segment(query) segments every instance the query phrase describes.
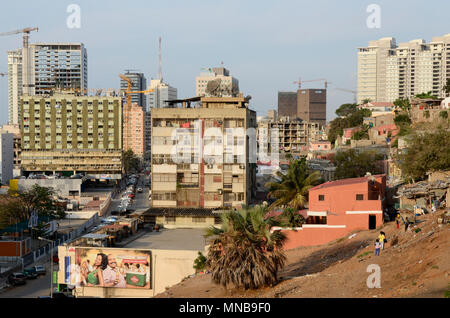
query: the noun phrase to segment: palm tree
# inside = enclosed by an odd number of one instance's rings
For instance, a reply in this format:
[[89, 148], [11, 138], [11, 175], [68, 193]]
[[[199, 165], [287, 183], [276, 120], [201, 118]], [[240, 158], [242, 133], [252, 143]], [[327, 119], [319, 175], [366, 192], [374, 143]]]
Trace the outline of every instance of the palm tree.
[[302, 159], [291, 162], [286, 174], [279, 172], [276, 174], [281, 178], [281, 182], [269, 182], [265, 185], [269, 190], [268, 198], [276, 198], [277, 200], [271, 204], [270, 209], [281, 206], [286, 206], [297, 210], [302, 209], [308, 200], [308, 195], [309, 189], [320, 183], [320, 173], [316, 171], [310, 174], [307, 167], [306, 159], [302, 157]]
[[245, 207], [238, 211], [230, 211], [222, 214], [222, 227], [219, 229], [212, 227], [205, 232], [205, 237], [212, 237], [206, 265], [212, 272], [212, 281], [225, 287], [232, 283], [236, 288], [255, 289], [260, 287], [273, 285], [278, 281], [277, 273], [285, 264], [286, 258], [282, 250], [282, 246], [286, 239], [285, 235], [279, 231], [270, 232], [271, 227], [280, 225], [274, 218], [264, 218], [268, 211], [266, 206], [257, 206], [250, 208]]

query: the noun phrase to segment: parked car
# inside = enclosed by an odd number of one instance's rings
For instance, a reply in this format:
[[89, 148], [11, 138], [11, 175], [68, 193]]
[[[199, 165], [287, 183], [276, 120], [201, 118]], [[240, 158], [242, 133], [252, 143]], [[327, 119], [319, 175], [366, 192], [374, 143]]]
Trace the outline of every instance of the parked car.
[[34, 279], [38, 277], [38, 275], [34, 269], [35, 268], [25, 268], [23, 271], [24, 276], [25, 274], [26, 279]]
[[43, 266], [38, 265], [34, 266], [35, 270], [38, 275], [44, 275], [46, 274], [46, 270], [44, 266]]
[[22, 273], [13, 273], [9, 275], [7, 279], [9, 284], [14, 286], [26, 284], [26, 276]]

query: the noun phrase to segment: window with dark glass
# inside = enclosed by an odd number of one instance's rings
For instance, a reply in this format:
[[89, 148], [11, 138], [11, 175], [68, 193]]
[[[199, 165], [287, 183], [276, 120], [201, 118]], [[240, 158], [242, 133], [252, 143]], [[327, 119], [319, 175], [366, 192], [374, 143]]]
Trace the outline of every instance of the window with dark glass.
[[324, 201], [324, 195], [319, 195], [319, 201]]
[[356, 200], [364, 200], [364, 195], [362, 194], [356, 194]]

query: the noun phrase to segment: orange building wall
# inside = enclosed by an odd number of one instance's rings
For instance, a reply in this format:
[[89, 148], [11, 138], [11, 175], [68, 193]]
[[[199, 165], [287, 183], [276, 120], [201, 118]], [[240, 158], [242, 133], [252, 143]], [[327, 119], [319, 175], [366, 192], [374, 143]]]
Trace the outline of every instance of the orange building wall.
[[[376, 180], [376, 184], [371, 186], [369, 182], [362, 180], [358, 183], [340, 184], [322, 188], [319, 186], [310, 190], [309, 195], [309, 212], [327, 212], [327, 224], [312, 228], [307, 225], [296, 231], [287, 229], [281, 231], [286, 235], [288, 239], [284, 246], [284, 249], [292, 249], [301, 246], [311, 246], [324, 244], [344, 236], [355, 230], [369, 230], [369, 216], [374, 214], [376, 218], [375, 225], [377, 228], [383, 224], [383, 199], [385, 195], [386, 178], [384, 176], [375, 176]], [[364, 194], [364, 200], [356, 200], [356, 194]], [[324, 201], [319, 201], [319, 195], [324, 195]], [[358, 212], [352, 214], [346, 212]]]
[[25, 241], [3, 241], [1, 242], [0, 243], [0, 256], [16, 256], [20, 257], [25, 255], [31, 252], [30, 248], [26, 249], [26, 246]]

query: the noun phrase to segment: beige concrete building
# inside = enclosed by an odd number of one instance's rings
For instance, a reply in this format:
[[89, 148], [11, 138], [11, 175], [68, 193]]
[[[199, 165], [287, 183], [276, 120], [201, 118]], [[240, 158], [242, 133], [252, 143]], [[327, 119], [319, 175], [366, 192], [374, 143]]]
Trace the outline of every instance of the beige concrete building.
[[362, 47], [358, 48], [358, 54], [357, 75], [358, 79], [357, 84], [357, 102], [361, 104], [364, 99], [369, 99], [375, 102], [387, 101], [386, 98], [386, 60], [389, 54], [389, 50], [395, 48], [395, 38], [390, 37], [389, 37], [374, 41], [370, 41], [368, 47]]
[[[183, 104], [183, 108], [164, 108], [152, 109], [151, 188], [151, 207], [180, 208], [205, 208], [238, 207], [249, 203], [253, 195], [253, 187], [255, 176], [255, 166], [251, 164], [250, 154], [256, 154], [256, 136], [254, 142], [255, 150], [250, 149], [252, 142], [246, 136], [246, 129], [251, 128], [256, 129], [256, 113], [248, 108], [248, 102], [242, 95], [238, 97], [207, 97], [176, 101]], [[190, 108], [190, 102], [200, 102], [197, 108]]]
[[120, 179], [122, 170], [122, 119], [121, 98], [112, 96], [81, 96], [68, 92], [55, 92], [54, 96], [23, 96], [20, 103], [21, 115], [21, 129], [22, 141], [21, 166], [24, 174], [35, 173], [59, 173], [66, 175], [82, 172], [96, 177], [100, 179]]
[[[196, 96], [207, 96], [205, 97], [218, 96], [227, 97], [236, 96], [239, 92], [239, 80], [229, 75], [229, 70], [223, 67], [216, 67], [218, 68], [207, 69], [208, 72], [206, 72], [197, 77], [196, 78]], [[213, 80], [220, 80], [220, 84], [216, 91], [215, 95], [205, 92], [209, 81]]]
[[442, 89], [450, 75], [450, 33], [440, 37], [433, 37], [431, 42], [427, 43], [422, 39], [413, 40], [409, 42], [396, 45], [394, 38], [384, 38], [377, 41], [370, 41], [368, 47], [359, 48], [358, 57], [358, 102], [361, 103], [363, 99], [368, 98], [375, 102], [392, 102], [399, 98], [409, 98], [421, 93], [425, 93], [431, 91], [433, 95], [441, 98], [445, 97], [445, 93]]

